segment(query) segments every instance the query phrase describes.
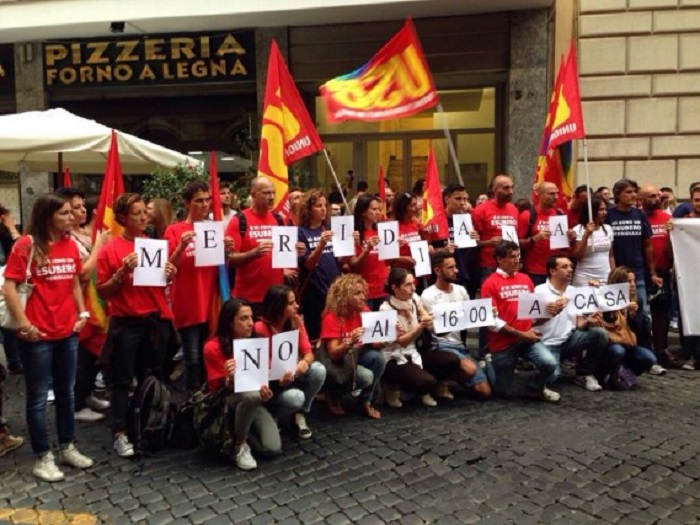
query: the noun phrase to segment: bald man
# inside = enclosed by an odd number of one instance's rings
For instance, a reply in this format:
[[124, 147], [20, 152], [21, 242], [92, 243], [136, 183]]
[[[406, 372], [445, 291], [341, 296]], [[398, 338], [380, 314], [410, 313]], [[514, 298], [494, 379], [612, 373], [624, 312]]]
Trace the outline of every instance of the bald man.
[[[535, 189], [537, 196], [537, 204], [529, 209], [525, 210], [520, 214], [518, 232], [521, 243], [521, 248], [523, 255], [523, 269], [529, 275], [535, 286], [546, 283], [548, 276], [546, 266], [546, 262], [551, 255], [570, 256], [570, 249], [564, 249], [550, 250], [550, 240], [549, 217], [557, 215], [565, 215], [564, 211], [556, 207], [559, 193], [557, 186], [550, 182], [541, 182]], [[572, 228], [574, 224], [568, 224], [567, 233], [571, 243], [575, 240], [576, 235]]]

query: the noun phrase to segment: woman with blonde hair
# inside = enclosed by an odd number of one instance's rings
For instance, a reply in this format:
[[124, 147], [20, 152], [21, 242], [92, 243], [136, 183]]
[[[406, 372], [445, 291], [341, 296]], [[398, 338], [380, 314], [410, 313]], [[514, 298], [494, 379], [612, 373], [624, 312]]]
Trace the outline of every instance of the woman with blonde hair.
[[366, 283], [359, 275], [345, 274], [337, 278], [329, 288], [321, 325], [321, 344], [317, 350], [319, 360], [327, 367], [326, 398], [329, 410], [333, 415], [342, 415], [344, 411], [340, 402], [341, 396], [349, 391], [356, 397], [364, 414], [373, 419], [379, 419], [381, 414], [372, 404], [373, 397], [386, 365], [386, 360], [382, 353], [371, 346], [362, 344], [363, 331], [361, 313], [369, 310], [366, 304]]

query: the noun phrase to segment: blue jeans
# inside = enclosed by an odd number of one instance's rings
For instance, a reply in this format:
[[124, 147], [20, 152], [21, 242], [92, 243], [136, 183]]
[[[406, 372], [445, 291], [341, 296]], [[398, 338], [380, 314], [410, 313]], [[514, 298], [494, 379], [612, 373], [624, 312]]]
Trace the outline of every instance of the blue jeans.
[[313, 362], [306, 373], [298, 377], [291, 383], [285, 387], [281, 387], [280, 391], [274, 396], [272, 403], [278, 415], [282, 418], [288, 417], [297, 412], [301, 411], [307, 414], [310, 412], [311, 405], [315, 397], [323, 386], [326, 376], [326, 369], [320, 362]]
[[604, 356], [602, 366], [602, 375], [604, 380], [618, 364], [622, 363], [639, 376], [650, 369], [656, 363], [656, 359], [652, 351], [644, 347], [638, 346], [628, 349], [618, 344], [610, 344]]
[[74, 387], [77, 362], [78, 336], [75, 334], [63, 339], [48, 341], [30, 342], [19, 339], [20, 355], [23, 364], [26, 389], [26, 420], [32, 448], [35, 454], [42, 455], [50, 450], [46, 412], [49, 381], [52, 376], [55, 395], [56, 426], [59, 446], [65, 446], [73, 442], [75, 437], [74, 426]]
[[637, 279], [635, 283], [638, 303], [642, 308], [643, 313], [646, 318], [651, 322], [651, 312], [647, 292], [646, 284], [644, 279]]
[[483, 370], [479, 365], [469, 354], [467, 348], [463, 345], [455, 343], [448, 343], [437, 343], [435, 347], [435, 351], [443, 351], [451, 353], [457, 356], [460, 360], [467, 359], [473, 362], [476, 366], [476, 373], [462, 384], [466, 388], [471, 388], [480, 383], [488, 380]]
[[371, 403], [375, 395], [377, 386], [380, 381], [387, 363], [386, 359], [381, 351], [372, 349], [368, 350], [364, 350], [360, 353], [358, 361], [358, 389], [360, 382], [365, 383], [360, 379], [367, 379], [361, 377], [361, 373], [360, 366], [372, 373], [372, 381], [367, 386], [363, 388], [360, 398], [366, 403]]
[[585, 376], [594, 374], [603, 355], [608, 345], [609, 336], [606, 330], [598, 327], [592, 327], [586, 330], [575, 329], [566, 341], [560, 345], [545, 345], [548, 349], [555, 357], [557, 361], [556, 369], [551, 380], [553, 382], [561, 376], [561, 371], [560, 362], [562, 358], [567, 359], [574, 357], [579, 358], [585, 349], [586, 352], [584, 358], [578, 360], [576, 371], [577, 375]]
[[184, 362], [184, 374], [187, 391], [190, 393], [197, 391], [202, 386], [203, 380], [203, 347], [209, 333], [209, 329], [207, 323], [200, 324], [184, 327], [178, 330], [181, 338]]
[[495, 389], [497, 394], [506, 397], [511, 397], [515, 394], [514, 381], [514, 374], [516, 362], [519, 357], [527, 358], [535, 367], [536, 371], [530, 375], [525, 386], [525, 393], [535, 395], [542, 393], [546, 385], [552, 378], [557, 368], [558, 363], [555, 357], [547, 347], [540, 342], [536, 343], [519, 342], [501, 351], [491, 353], [492, 365], [495, 377]]

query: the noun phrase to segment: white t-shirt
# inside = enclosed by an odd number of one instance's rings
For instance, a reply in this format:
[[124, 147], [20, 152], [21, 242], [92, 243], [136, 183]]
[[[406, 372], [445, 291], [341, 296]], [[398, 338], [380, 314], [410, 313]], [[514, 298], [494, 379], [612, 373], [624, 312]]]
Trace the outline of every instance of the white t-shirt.
[[[455, 302], [466, 301], [470, 299], [469, 295], [463, 286], [456, 284], [451, 284], [451, 292], [445, 292], [441, 290], [435, 285], [433, 285], [424, 290], [421, 296], [425, 309], [432, 315], [434, 305]], [[433, 332], [432, 337], [434, 343], [444, 343], [463, 344], [459, 330], [438, 335]]]
[[[607, 283], [608, 276], [611, 271], [609, 257], [614, 235], [612, 228], [608, 225], [602, 225], [599, 229], [595, 230], [592, 235], [588, 237], [587, 247], [583, 258], [577, 262], [576, 268], [572, 282], [573, 286], [588, 286], [589, 280], [598, 280], [602, 286]], [[581, 241], [585, 230], [584, 226], [580, 224], [573, 227], [577, 241]]]
[[[540, 331], [542, 335], [541, 342], [546, 345], [553, 346], [558, 346], [564, 343], [571, 335], [576, 328], [577, 315], [568, 308], [564, 308], [561, 312], [544, 323], [536, 326], [536, 330]], [[534, 288], [536, 294], [547, 296], [547, 303], [554, 302], [563, 297], [572, 287], [568, 286], [562, 295], [548, 281]]]

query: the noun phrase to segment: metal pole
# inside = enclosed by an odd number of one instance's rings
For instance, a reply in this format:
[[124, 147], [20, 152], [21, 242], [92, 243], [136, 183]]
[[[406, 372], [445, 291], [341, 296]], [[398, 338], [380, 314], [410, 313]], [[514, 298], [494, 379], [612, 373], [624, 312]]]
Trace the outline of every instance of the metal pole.
[[441, 104], [437, 104], [437, 109], [448, 146], [449, 153], [453, 161], [455, 172], [457, 175], [460, 185], [464, 186], [460, 168], [456, 153], [449, 130], [447, 125], [443, 108]]
[[328, 165], [338, 188], [346, 210], [349, 214], [349, 207], [341, 185], [334, 169], [330, 160], [327, 150], [324, 147], [323, 151]]

